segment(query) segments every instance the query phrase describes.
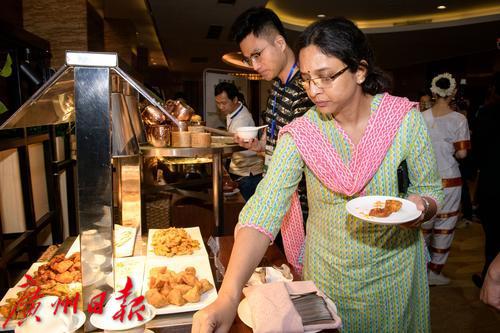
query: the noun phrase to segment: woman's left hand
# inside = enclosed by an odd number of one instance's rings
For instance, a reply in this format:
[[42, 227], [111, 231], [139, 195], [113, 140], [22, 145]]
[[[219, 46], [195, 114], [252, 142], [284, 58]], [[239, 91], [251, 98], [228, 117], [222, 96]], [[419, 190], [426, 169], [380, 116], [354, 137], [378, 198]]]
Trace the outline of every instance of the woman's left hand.
[[407, 199], [412, 202], [415, 203], [417, 209], [421, 211], [422, 213], [418, 218], [412, 221], [401, 224], [400, 225], [401, 227], [406, 229], [419, 228], [422, 223], [424, 222], [425, 210], [425, 205], [423, 200], [421, 196], [413, 194], [410, 194]]

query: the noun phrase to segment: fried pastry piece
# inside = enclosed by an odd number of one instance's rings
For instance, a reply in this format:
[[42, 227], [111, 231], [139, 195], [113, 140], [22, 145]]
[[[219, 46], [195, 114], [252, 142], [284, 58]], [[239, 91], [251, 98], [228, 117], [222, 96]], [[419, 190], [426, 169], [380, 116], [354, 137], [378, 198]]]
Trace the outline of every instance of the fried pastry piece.
[[199, 302], [201, 297], [201, 293], [198, 287], [196, 286], [195, 286], [188, 291], [188, 292], [183, 295], [183, 297], [187, 302], [194, 303]]
[[208, 291], [215, 287], [206, 279], [201, 279], [200, 281], [202, 288], [201, 287], [201, 292], [204, 293], [207, 291]]
[[182, 294], [180, 290], [176, 289], [172, 289], [167, 298], [168, 302], [175, 305], [181, 306], [187, 303], [187, 302], [182, 296]]
[[374, 208], [370, 210], [369, 215], [369, 216], [378, 217], [387, 217], [393, 213], [398, 211], [400, 210], [402, 206], [402, 202], [401, 202], [397, 200], [386, 200], [383, 208], [377, 207]]
[[70, 272], [65, 271], [65, 272], [56, 275], [55, 278], [56, 281], [62, 283], [69, 283], [73, 282], [73, 274]]
[[80, 252], [76, 252], [72, 254], [68, 259], [69, 260], [71, 260], [76, 263], [79, 262], [80, 262], [81, 259]]
[[145, 296], [148, 303], [157, 308], [160, 308], [165, 306], [169, 304], [167, 297], [165, 296], [156, 289], [150, 289], [146, 292]]
[[67, 271], [74, 264], [73, 261], [69, 260], [64, 260], [60, 262], [53, 265], [53, 269], [59, 273], [63, 273]]
[[391, 211], [392, 212], [396, 212], [400, 210], [402, 206], [402, 202], [401, 202], [397, 200], [386, 200], [385, 207]]
[[8, 317], [11, 310], [11, 308], [9, 304], [5, 304], [5, 305], [0, 306], [0, 315], [6, 318]]
[[188, 292], [188, 291], [192, 289], [192, 286], [191, 286], [184, 284], [179, 284], [174, 286], [173, 285], [173, 289], [177, 289], [180, 290], [182, 295], [183, 295]]
[[190, 275], [196, 276], [196, 270], [195, 268], [190, 266], [191, 267], [187, 267], [186, 266], [185, 271], [187, 274], [192, 274]]
[[163, 296], [168, 297], [168, 295], [172, 289], [168, 284], [166, 284], [161, 288], [160, 292]]
[[196, 276], [189, 274], [182, 274], [182, 281], [183, 283], [192, 287], [196, 284], [195, 283], [197, 280]]
[[378, 217], [388, 217], [392, 212], [387, 209], [383, 208], [374, 208], [370, 210], [369, 215], [369, 216]]

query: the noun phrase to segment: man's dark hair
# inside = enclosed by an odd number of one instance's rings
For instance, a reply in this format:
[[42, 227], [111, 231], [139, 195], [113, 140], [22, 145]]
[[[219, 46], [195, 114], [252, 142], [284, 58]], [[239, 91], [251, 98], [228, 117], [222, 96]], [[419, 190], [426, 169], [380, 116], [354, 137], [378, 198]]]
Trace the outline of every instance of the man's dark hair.
[[224, 92], [226, 92], [227, 95], [230, 100], [233, 100], [236, 96], [239, 100], [240, 93], [237, 88], [233, 83], [227, 82], [221, 82], [215, 86], [214, 96], [217, 96]]
[[276, 14], [272, 10], [262, 7], [253, 7], [240, 14], [231, 27], [230, 38], [234, 40], [238, 44], [251, 33], [258, 37], [269, 32], [269, 28], [276, 31], [286, 40], [286, 34], [282, 23]]

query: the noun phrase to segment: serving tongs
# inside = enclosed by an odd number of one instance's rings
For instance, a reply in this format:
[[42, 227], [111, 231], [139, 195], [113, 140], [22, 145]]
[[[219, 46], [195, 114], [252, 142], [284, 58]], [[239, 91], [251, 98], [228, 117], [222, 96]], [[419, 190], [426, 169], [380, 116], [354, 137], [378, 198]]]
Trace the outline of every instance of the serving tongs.
[[205, 126], [200, 126], [204, 129], [209, 132], [210, 132], [224, 136], [228, 136], [233, 137], [234, 135], [235, 134], [227, 131], [226, 131], [209, 127]]
[[303, 325], [308, 325], [321, 322], [328, 321], [335, 321], [323, 297], [319, 295], [315, 292], [309, 292], [302, 294], [294, 295], [290, 295], [291, 300], [295, 308], [301, 317]]

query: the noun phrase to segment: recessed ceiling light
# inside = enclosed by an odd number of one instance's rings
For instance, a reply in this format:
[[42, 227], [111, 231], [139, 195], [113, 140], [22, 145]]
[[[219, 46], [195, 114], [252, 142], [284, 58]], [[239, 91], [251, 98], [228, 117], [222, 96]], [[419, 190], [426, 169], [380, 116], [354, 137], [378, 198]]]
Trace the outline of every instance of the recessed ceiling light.
[[318, 14], [317, 17], [320, 18], [324, 18], [327, 16], [324, 14]]
[[442, 10], [446, 9], [447, 7], [445, 5], [441, 5], [437, 7], [437, 9]]

